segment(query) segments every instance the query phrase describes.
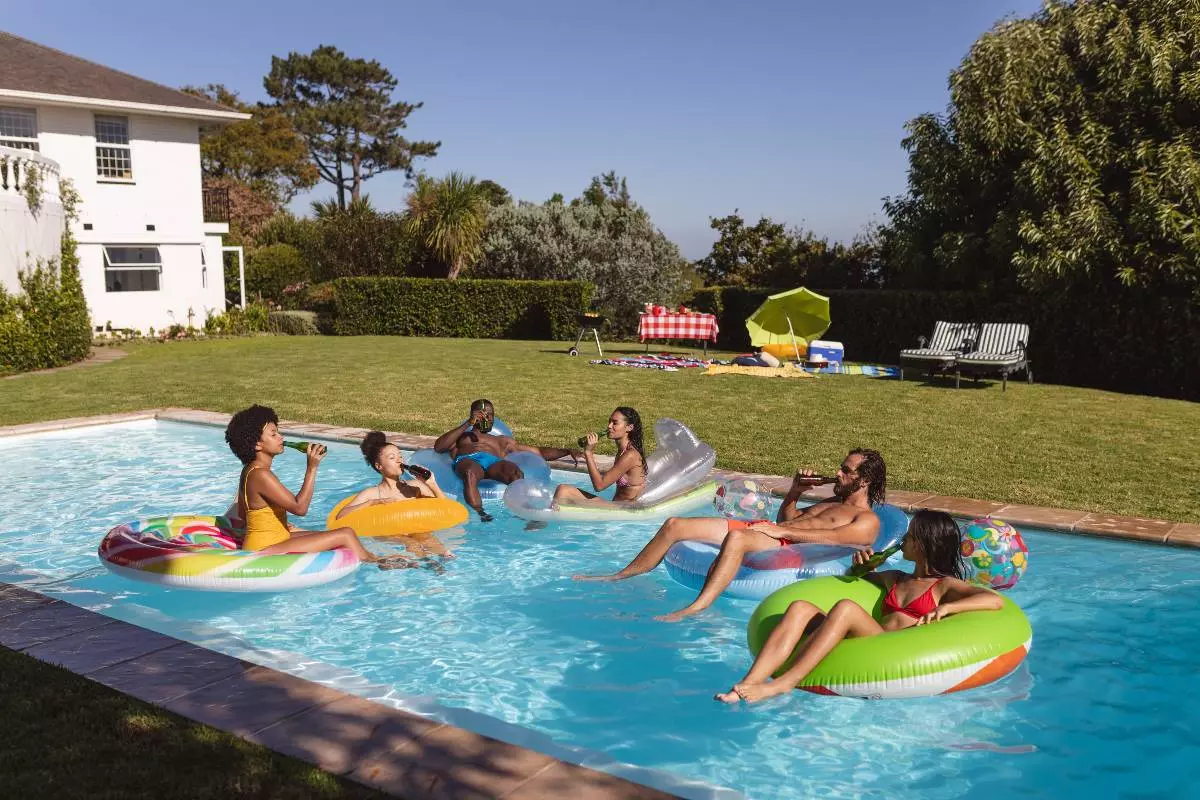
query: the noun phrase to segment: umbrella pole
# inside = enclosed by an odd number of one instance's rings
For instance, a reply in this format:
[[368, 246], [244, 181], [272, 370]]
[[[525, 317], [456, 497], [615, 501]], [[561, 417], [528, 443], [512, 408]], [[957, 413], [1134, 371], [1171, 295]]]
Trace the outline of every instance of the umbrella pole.
[[785, 314], [785, 318], [787, 319], [789, 328], [789, 333], [793, 347], [794, 354], [797, 365], [801, 364], [798, 348], [791, 320], [790, 319], [790, 315]]

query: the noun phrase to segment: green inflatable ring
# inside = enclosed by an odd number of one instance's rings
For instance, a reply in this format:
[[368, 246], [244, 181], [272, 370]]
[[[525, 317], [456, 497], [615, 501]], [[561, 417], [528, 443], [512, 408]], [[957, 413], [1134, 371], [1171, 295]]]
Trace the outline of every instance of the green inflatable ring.
[[[955, 615], [932, 624], [900, 630], [873, 637], [843, 640], [797, 687], [818, 694], [872, 698], [900, 698], [944, 694], [980, 686], [1006, 676], [1022, 662], [1032, 645], [1032, 629], [1022, 610], [1005, 597], [1002, 610], [971, 612]], [[823, 577], [792, 584], [769, 595], [757, 608], [748, 623], [748, 645], [755, 656], [792, 602], [806, 600], [827, 612], [840, 600], [848, 598], [880, 620], [884, 589], [868, 580], [842, 577]], [[793, 664], [794, 655], [775, 673], [779, 675]]]

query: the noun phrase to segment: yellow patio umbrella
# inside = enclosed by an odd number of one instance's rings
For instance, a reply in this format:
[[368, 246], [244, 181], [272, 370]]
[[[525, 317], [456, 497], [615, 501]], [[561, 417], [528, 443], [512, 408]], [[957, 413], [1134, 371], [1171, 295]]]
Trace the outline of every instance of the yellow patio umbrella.
[[828, 298], [801, 287], [769, 296], [763, 303], [745, 322], [752, 344], [756, 347], [776, 343], [796, 345], [797, 335], [808, 341], [816, 340], [827, 331], [831, 323]]

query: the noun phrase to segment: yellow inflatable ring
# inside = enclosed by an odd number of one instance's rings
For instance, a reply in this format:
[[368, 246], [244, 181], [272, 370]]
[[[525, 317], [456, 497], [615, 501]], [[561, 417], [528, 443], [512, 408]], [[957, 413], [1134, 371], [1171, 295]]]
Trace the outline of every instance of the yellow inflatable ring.
[[353, 495], [339, 502], [330, 513], [326, 521], [327, 529], [350, 526], [359, 537], [374, 537], [428, 533], [466, 523], [469, 517], [466, 507], [454, 500], [438, 498], [420, 498], [367, 506], [353, 511], [339, 518], [340, 511], [350, 503]]
[[782, 360], [802, 360], [807, 357], [808, 347], [807, 343], [802, 337], [796, 337], [796, 343], [794, 347], [791, 343], [771, 343], [764, 345], [760, 348], [762, 351], [770, 354]]

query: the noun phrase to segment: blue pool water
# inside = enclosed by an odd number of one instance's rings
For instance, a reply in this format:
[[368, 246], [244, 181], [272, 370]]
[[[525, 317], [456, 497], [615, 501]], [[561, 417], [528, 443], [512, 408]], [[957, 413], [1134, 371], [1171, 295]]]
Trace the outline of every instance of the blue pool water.
[[[108, 527], [127, 519], [169, 512], [220, 513], [232, 498], [239, 469], [216, 428], [147, 422], [0, 440], [0, 579], [233, 654], [690, 796], [929, 798], [1019, 796], [1177, 797], [1193, 794], [1190, 766], [1200, 757], [1196, 694], [1200, 553], [1024, 530], [1031, 552], [1031, 570], [1011, 595], [1026, 610], [1034, 629], [1033, 653], [1013, 675], [988, 687], [942, 698], [873, 702], [799, 694], [754, 707], [726, 708], [709, 699], [743, 673], [749, 662], [743, 631], [754, 604], [727, 600], [695, 620], [672, 626], [651, 619], [691, 599], [663, 570], [622, 584], [600, 585], [571, 582], [571, 573], [616, 570], [654, 533], [646, 524], [556, 526], [530, 533], [498, 504], [496, 523], [471, 523], [441, 537], [456, 555], [444, 571], [360, 569], [352, 578], [312, 590], [272, 595], [217, 595], [165, 590], [115, 577], [98, 567], [94, 548]], [[333, 444], [320, 472], [310, 527], [318, 527], [337, 499], [375, 480], [353, 446]], [[275, 462], [284, 482], [298, 487], [305, 459], [289, 450]]]

